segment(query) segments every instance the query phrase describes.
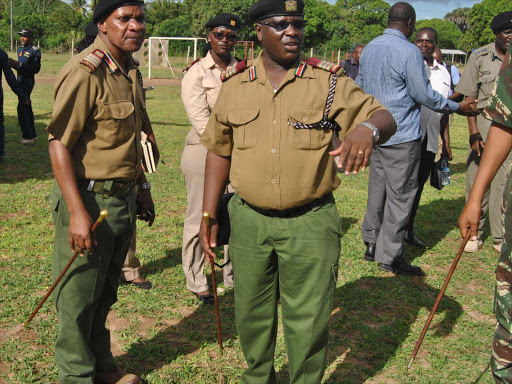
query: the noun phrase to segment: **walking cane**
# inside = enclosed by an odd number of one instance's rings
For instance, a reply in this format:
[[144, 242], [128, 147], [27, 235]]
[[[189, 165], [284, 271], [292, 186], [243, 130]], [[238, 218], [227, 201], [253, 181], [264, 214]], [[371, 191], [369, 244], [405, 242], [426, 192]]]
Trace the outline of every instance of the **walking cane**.
[[[58, 284], [70, 267], [80, 252], [81, 250], [77, 249], [60, 274], [50, 288], [42, 300], [37, 307], [32, 313], [24, 325], [25, 328], [28, 328], [28, 325], [38, 312]], [[95, 231], [97, 227], [104, 219], [108, 217], [108, 210], [102, 210], [97, 220], [93, 225], [91, 229], [91, 233]]]
[[[220, 351], [220, 354], [223, 355], [223, 350], [222, 333], [220, 320], [220, 316], [218, 302], [216, 281], [215, 272], [215, 266], [213, 258], [208, 257], [211, 267], [211, 273], [213, 289], [215, 309], [216, 313], [217, 332]], [[207, 240], [210, 244], [211, 233], [210, 224], [210, 214], [207, 212], [203, 212], [203, 218], [205, 222], [206, 226], [207, 234]]]
[[428, 329], [442, 298], [460, 259], [466, 245], [470, 237], [470, 231], [469, 229], [460, 247], [458, 254], [454, 260], [442, 287], [439, 293], [434, 305], [418, 340], [417, 341], [409, 363], [407, 368], [410, 369], [414, 361]]

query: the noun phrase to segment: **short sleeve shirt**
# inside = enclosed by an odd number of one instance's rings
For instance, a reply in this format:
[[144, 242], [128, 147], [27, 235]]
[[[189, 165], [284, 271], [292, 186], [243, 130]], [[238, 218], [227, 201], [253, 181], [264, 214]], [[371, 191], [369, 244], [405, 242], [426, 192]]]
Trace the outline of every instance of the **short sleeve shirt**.
[[[119, 64], [118, 65], [99, 36], [92, 45], [74, 58], [63, 67], [54, 86], [54, 108], [51, 122], [48, 126], [49, 140], [56, 139], [66, 146], [71, 154], [77, 178], [101, 180], [114, 179], [125, 181], [134, 181], [141, 171], [142, 148], [140, 142], [141, 136], [142, 118], [145, 108], [141, 79], [136, 66], [130, 56], [127, 61], [127, 74], [123, 73]], [[98, 49], [107, 55], [102, 59], [93, 53]], [[96, 64], [97, 68], [92, 71], [89, 66]]]
[[[215, 63], [209, 51], [208, 54], [198, 62], [191, 66], [186, 73], [182, 81], [182, 98], [187, 114], [192, 125], [192, 128], [188, 135], [186, 140], [187, 144], [200, 144], [200, 138], [206, 127], [208, 120], [215, 105], [222, 83], [220, 78], [222, 71]], [[231, 58], [230, 66], [236, 63], [235, 59]]]
[[483, 113], [483, 116], [507, 127], [512, 128], [512, 66], [510, 54], [510, 49], [504, 61], [503, 66], [499, 74], [493, 91], [489, 99], [488, 104]]
[[[244, 200], [256, 207], [281, 210], [300, 206], [333, 191], [339, 184], [333, 160], [328, 152], [334, 149], [331, 143], [333, 131], [321, 129], [297, 129], [289, 124], [295, 122], [314, 124], [322, 119], [333, 73], [307, 65], [304, 71], [299, 71], [299, 67], [289, 69], [278, 89], [274, 90], [268, 78], [260, 55], [248, 69], [227, 80], [223, 85], [216, 105], [200, 142], [209, 150], [219, 156], [231, 156], [230, 182]], [[341, 128], [340, 140], [359, 123], [365, 121], [376, 111], [383, 108], [372, 96], [365, 93], [349, 77], [341, 76], [338, 80], [332, 106], [327, 119], [337, 122]]]
[[455, 89], [459, 93], [477, 100], [477, 108], [481, 110], [486, 107], [489, 98], [494, 87], [494, 84], [502, 64], [502, 60], [496, 51], [495, 42], [475, 50], [469, 59], [460, 80]]

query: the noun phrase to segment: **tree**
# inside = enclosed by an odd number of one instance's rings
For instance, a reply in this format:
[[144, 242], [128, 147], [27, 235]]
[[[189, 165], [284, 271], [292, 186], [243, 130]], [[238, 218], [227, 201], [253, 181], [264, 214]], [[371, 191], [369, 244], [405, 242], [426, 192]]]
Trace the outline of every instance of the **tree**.
[[469, 26], [469, 21], [471, 8], [458, 8], [448, 13], [444, 16], [444, 20], [454, 23], [459, 29], [462, 33], [466, 33]]
[[462, 40], [464, 36], [463, 34], [454, 23], [441, 19], [436, 18], [429, 20], [421, 20], [417, 22], [416, 27], [416, 32], [420, 29], [425, 27], [429, 27], [433, 28], [437, 31], [438, 35], [438, 45], [440, 48], [451, 49], [460, 49]]
[[85, 0], [73, 0], [71, 4], [72, 8], [83, 16], [87, 13], [87, 8], [86, 10], [87, 5], [87, 1]]
[[490, 43], [495, 40], [495, 36], [490, 27], [492, 19], [498, 14], [506, 10], [512, 9], [512, 4], [511, 0], [484, 0], [479, 4], [475, 4], [472, 8], [470, 14], [470, 28], [468, 31], [468, 37], [471, 48], [476, 48]]

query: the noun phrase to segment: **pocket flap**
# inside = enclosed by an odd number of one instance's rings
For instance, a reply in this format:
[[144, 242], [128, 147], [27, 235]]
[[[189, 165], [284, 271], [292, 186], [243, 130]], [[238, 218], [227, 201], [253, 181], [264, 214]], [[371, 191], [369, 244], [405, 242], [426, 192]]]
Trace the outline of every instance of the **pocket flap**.
[[256, 119], [259, 114], [259, 110], [255, 109], [245, 109], [241, 110], [236, 110], [228, 112], [228, 122], [233, 125], [244, 125]]
[[133, 104], [129, 101], [121, 101], [117, 102], [105, 104], [105, 107], [109, 114], [111, 118], [116, 119], [124, 119], [130, 115], [134, 112], [134, 108]]
[[296, 107], [290, 110], [290, 117], [292, 121], [300, 122], [307, 124], [313, 124], [318, 122], [322, 120], [324, 111], [320, 109], [309, 108], [305, 107]]

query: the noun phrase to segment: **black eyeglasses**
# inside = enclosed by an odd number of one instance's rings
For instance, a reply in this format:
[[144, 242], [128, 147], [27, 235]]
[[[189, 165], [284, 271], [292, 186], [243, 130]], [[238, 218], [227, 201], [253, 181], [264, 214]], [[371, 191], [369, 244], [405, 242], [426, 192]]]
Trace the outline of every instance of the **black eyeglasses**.
[[233, 42], [237, 41], [237, 35], [231, 33], [225, 34], [218, 32], [211, 32], [215, 39], [219, 41], [222, 41], [225, 37], [229, 42]]
[[283, 20], [284, 21], [272, 22], [260, 22], [257, 24], [268, 26], [275, 30], [275, 31], [280, 32], [284, 31], [289, 28], [291, 24], [295, 30], [300, 30], [304, 29], [307, 24], [307, 20], [298, 20], [290, 22]]

